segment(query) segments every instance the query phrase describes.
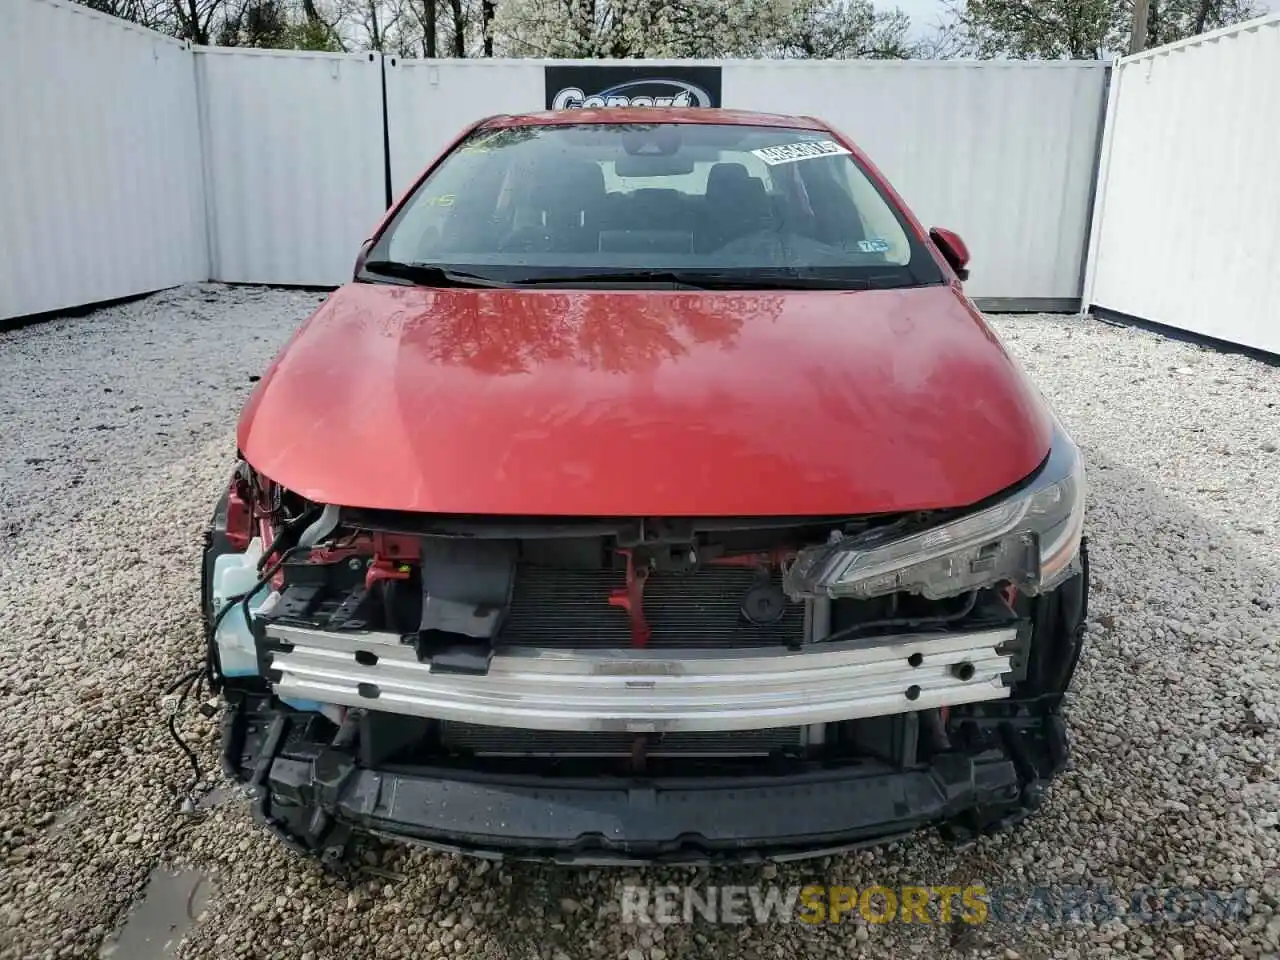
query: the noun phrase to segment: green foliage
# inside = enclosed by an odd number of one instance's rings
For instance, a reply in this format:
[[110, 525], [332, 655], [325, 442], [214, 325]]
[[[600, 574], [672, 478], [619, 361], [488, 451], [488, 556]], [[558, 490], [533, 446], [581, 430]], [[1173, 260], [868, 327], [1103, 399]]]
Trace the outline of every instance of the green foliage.
[[736, 57], [907, 57], [912, 52], [907, 37], [910, 21], [900, 10], [876, 10], [870, 0], [507, 0], [498, 4], [495, 34], [499, 53], [513, 56], [701, 58]]
[[778, 46], [772, 55], [834, 59], [854, 58], [903, 59], [915, 55], [915, 49], [907, 40], [911, 20], [900, 9], [878, 10], [867, 0], [803, 0], [794, 4], [778, 38]]
[[[198, 43], [329, 51], [375, 49], [407, 56], [477, 56], [715, 58], [884, 58], [972, 56], [1028, 58], [1101, 58], [1127, 51], [1134, 0], [944, 0], [948, 16], [913, 37], [909, 17], [883, 0], [78, 0], [89, 6]], [[1262, 0], [1150, 0], [1147, 45], [1152, 47], [1257, 15]]]
[[[988, 57], [1095, 59], [1127, 52], [1133, 14], [1133, 0], [969, 0], [957, 14], [965, 35], [977, 56]], [[1156, 46], [1255, 16], [1258, 11], [1252, 0], [1151, 0], [1146, 46]]]
[[335, 34], [327, 25], [314, 21], [304, 21], [290, 25], [286, 36], [288, 48], [300, 50], [337, 52], [342, 49]]

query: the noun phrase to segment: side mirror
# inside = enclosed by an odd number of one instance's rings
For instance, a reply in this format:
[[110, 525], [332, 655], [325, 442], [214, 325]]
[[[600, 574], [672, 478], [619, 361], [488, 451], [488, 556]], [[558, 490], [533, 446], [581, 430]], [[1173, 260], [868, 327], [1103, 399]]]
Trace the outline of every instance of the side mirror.
[[363, 267], [373, 243], [373, 239], [371, 238], [364, 241], [359, 249], [355, 262], [353, 272], [353, 279], [358, 277], [362, 271]]
[[954, 232], [948, 229], [940, 227], [932, 227], [928, 235], [961, 281], [967, 280], [969, 275], [968, 266], [970, 255], [967, 247], [963, 240]]

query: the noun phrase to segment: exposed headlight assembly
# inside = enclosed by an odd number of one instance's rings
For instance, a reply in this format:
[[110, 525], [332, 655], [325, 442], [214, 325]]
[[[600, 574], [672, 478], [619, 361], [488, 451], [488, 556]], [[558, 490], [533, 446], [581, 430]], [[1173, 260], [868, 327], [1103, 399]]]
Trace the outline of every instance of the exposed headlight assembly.
[[871, 598], [903, 591], [939, 600], [1008, 580], [1030, 595], [1053, 588], [1078, 570], [1086, 488], [1081, 459], [1074, 443], [1056, 423], [1052, 447], [1047, 461], [1029, 484], [1008, 498], [976, 512], [902, 538], [898, 529], [878, 529], [846, 537], [835, 536], [829, 544], [802, 550], [786, 574], [784, 586], [791, 597]]

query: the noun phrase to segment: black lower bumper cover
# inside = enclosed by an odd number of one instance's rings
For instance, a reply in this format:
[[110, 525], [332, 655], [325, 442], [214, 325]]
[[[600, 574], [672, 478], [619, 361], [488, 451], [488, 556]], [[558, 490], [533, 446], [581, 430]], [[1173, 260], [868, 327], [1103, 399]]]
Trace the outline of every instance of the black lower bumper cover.
[[[821, 855], [890, 839], [931, 823], [947, 823], [965, 833], [992, 829], [1020, 819], [1038, 805], [1046, 779], [1065, 757], [1065, 733], [1059, 716], [1042, 717], [1004, 738], [1022, 745], [1012, 752], [987, 751], [981, 756], [940, 754], [927, 766], [905, 770], [877, 763], [786, 776], [652, 780], [609, 778], [575, 781], [418, 768], [409, 773], [360, 768], [349, 754], [328, 749], [307, 760], [273, 755], [288, 715], [280, 715], [249, 777], [256, 789], [258, 818], [296, 849], [333, 861], [340, 859], [352, 829], [420, 842], [444, 850], [508, 858], [580, 863], [749, 861]], [[1045, 749], [1032, 752], [1058, 761], [1028, 768], [1028, 739]]]

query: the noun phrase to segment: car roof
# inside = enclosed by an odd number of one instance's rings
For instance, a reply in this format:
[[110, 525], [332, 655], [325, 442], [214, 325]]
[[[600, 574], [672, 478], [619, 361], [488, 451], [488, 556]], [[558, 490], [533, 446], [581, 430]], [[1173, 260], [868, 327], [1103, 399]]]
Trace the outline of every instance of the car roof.
[[491, 117], [479, 124], [480, 128], [498, 128], [522, 126], [588, 124], [653, 123], [722, 124], [752, 126], [772, 126], [830, 132], [827, 125], [813, 117], [709, 108], [641, 107], [576, 109], [534, 112], [515, 115], [503, 115]]

